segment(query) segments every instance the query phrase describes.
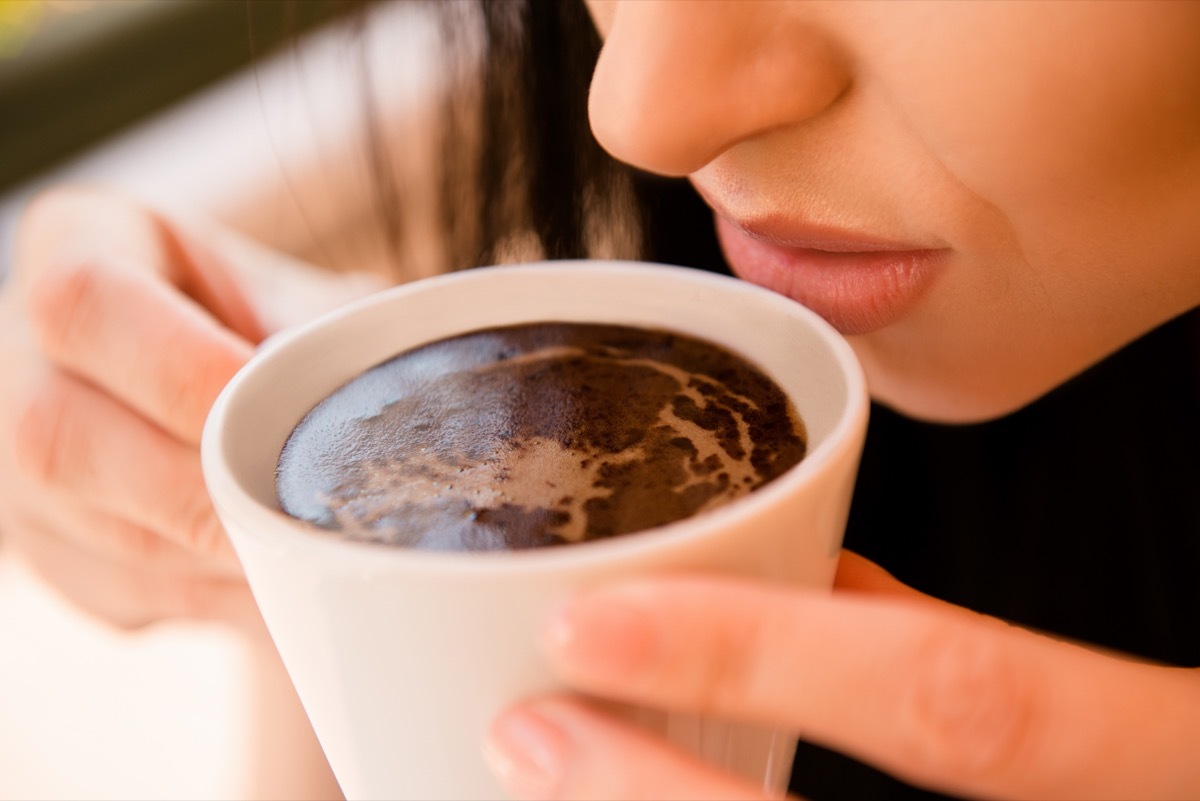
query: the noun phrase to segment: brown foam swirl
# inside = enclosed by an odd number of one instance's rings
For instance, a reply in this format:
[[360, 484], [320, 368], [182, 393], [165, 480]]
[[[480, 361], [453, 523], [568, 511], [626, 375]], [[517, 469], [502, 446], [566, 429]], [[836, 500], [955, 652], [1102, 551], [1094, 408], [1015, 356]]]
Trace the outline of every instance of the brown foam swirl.
[[540, 323], [477, 332], [437, 342], [402, 354], [356, 377], [312, 410], [292, 433], [278, 461], [277, 488], [283, 510], [352, 539], [439, 550], [496, 550], [578, 542], [642, 530], [703, 512], [761, 487], [804, 458], [804, 427], [780, 388], [747, 361], [707, 342], [668, 332], [607, 325]]

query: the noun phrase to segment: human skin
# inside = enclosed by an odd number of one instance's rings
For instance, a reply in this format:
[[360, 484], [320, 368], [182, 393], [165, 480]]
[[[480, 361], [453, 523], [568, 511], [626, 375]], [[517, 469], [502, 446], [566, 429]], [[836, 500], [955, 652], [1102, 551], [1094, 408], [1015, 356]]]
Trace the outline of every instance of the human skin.
[[110, 191], [64, 187], [42, 194], [22, 216], [11, 274], [0, 291], [0, 523], [6, 549], [20, 556], [71, 602], [98, 619], [131, 631], [165, 620], [220, 621], [245, 634], [250, 677], [259, 690], [247, 721], [258, 727], [249, 798], [333, 798], [341, 797], [262, 623], [239, 564], [213, 510], [201, 477], [198, 443], [207, 410], [230, 377], [252, 354], [256, 343], [288, 319], [281, 313], [302, 316], [378, 285], [295, 264], [209, 224], [172, 219]]
[[[699, 188], [743, 222], [800, 211], [817, 222], [949, 250], [930, 285], [887, 327], [852, 335], [877, 396], [919, 417], [976, 420], [1018, 406], [1161, 319], [1195, 304], [1193, 211], [1196, 207], [1195, 108], [1195, 4], [796, 4], [711, 2], [674, 6], [640, 2], [596, 14], [609, 39], [592, 94], [593, 123], [601, 142], [619, 157], [657, 172], [691, 175]], [[615, 589], [627, 613], [606, 616], [605, 596], [579, 597], [550, 622], [547, 655], [573, 685], [599, 693], [744, 717], [766, 717], [920, 781], [962, 792], [1033, 797], [1200, 796], [1192, 751], [1200, 709], [1195, 674], [1102, 657], [1027, 634], [920, 597], [848, 555], [833, 599], [721, 584], [658, 583]], [[24, 216], [14, 274], [0, 298], [0, 526], [7, 541], [87, 610], [130, 628], [177, 616], [254, 622], [244, 583], [205, 506], [193, 438], [205, 406], [262, 335], [265, 299], [247, 285], [250, 273], [274, 274], [273, 293], [309, 284], [330, 299], [347, 294], [308, 275], [235, 254], [210, 230], [199, 232], [106, 193], [58, 191], [45, 196]], [[518, 794], [570, 797], [754, 797], [757, 791], [694, 765], [562, 698], [501, 718], [488, 751]], [[675, 639], [656, 650], [655, 621], [669, 616], [682, 624]], [[638, 667], [641, 683], [601, 659], [584, 659], [589, 650]], [[811, 652], [829, 653], [826, 674], [801, 674]], [[132, 282], [149, 303], [132, 304], [118, 291]], [[93, 447], [114, 423], [125, 433]], [[158, 382], [159, 401], [146, 403], [143, 391]], [[689, 674], [690, 664], [714, 666], [710, 675]], [[176, 233], [194, 248], [165, 247]], [[753, 688], [736, 678], [762, 677]]]
[[[652, 172], [688, 176], [727, 221], [768, 233], [828, 225], [855, 235], [945, 251], [922, 293], [897, 320], [851, 337], [876, 397], [915, 417], [956, 421], [984, 419], [1016, 409], [1151, 328], [1200, 302], [1200, 227], [1194, 223], [1200, 203], [1200, 5], [1193, 3], [718, 2], [590, 3], [606, 41], [592, 84], [589, 109], [596, 138], [616, 157]], [[827, 299], [800, 276], [761, 265], [753, 277], [824, 309]], [[747, 238], [722, 226], [734, 271], [749, 273], [753, 260], [728, 245]]]
[[233, 622], [248, 632], [262, 627], [235, 555], [213, 511], [201, 477], [197, 443], [209, 408], [226, 382], [251, 355], [257, 342], [283, 323], [315, 312], [314, 296], [331, 305], [379, 285], [294, 263], [207, 222], [171, 219], [113, 191], [59, 187], [32, 201], [20, 222], [11, 275], [0, 290], [0, 367], [7, 389], [0, 393], [0, 527], [7, 541], [79, 606], [117, 626], [130, 629], [177, 617]]
[[[984, 420], [1021, 407], [1143, 333], [1200, 303], [1200, 3], [607, 2], [588, 0], [605, 42], [591, 88], [590, 115], [595, 136], [615, 157], [652, 172], [687, 176], [715, 209], [723, 247], [735, 272], [810, 305], [849, 335], [876, 398], [914, 417], [950, 422]], [[1139, 797], [1184, 798], [1200, 796], [1200, 671], [1150, 665], [1044, 637], [922, 596], [858, 557], [844, 556], [833, 597], [700, 578], [642, 581], [582, 594], [566, 602], [547, 624], [543, 645], [548, 660], [571, 687], [603, 697], [755, 721], [790, 730], [944, 793], [1021, 798]], [[758, 798], [762, 790], [701, 765], [567, 695], [520, 704], [497, 718], [484, 750], [514, 795], [530, 798]]]
[[240, 292], [220, 267], [204, 273], [167, 235], [162, 222], [133, 204], [99, 191], [54, 191], [31, 205], [22, 222], [12, 272], [0, 295], [3, 349], [0, 354], [8, 390], [0, 394], [4, 446], [0, 451], [0, 525], [7, 540], [51, 582], [83, 608], [122, 628], [136, 628], [170, 617], [236, 620], [253, 627], [254, 607], [237, 562], [205, 494], [196, 453], [206, 409], [263, 335]]

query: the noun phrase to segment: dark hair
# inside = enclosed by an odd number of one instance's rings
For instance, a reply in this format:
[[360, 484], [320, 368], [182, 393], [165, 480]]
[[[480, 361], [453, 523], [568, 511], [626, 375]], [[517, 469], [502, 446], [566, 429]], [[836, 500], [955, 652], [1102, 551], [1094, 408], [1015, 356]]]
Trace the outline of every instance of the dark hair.
[[[713, 230], [711, 213], [685, 180], [654, 176], [622, 164], [606, 153], [591, 134], [587, 114], [587, 91], [602, 43], [582, 0], [484, 0], [475, 4], [434, 3], [448, 49], [448, 64], [457, 64], [458, 77], [444, 97], [443, 116], [441, 211], [447, 269], [461, 269], [521, 258], [562, 259], [592, 257], [639, 258], [726, 272]], [[479, 59], [466, 55], [473, 29], [481, 35]]]

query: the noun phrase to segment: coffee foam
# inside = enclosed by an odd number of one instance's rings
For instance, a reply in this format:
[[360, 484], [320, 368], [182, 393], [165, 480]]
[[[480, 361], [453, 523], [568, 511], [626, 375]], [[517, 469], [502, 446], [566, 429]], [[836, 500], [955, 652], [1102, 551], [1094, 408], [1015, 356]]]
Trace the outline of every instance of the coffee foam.
[[439, 550], [495, 550], [578, 542], [637, 531], [707, 511], [762, 486], [804, 457], [804, 428], [781, 390], [752, 365], [714, 345], [668, 332], [603, 325], [544, 323], [478, 332], [424, 346], [382, 364], [349, 382], [312, 410], [292, 434], [278, 462], [277, 485], [283, 510], [352, 539]]

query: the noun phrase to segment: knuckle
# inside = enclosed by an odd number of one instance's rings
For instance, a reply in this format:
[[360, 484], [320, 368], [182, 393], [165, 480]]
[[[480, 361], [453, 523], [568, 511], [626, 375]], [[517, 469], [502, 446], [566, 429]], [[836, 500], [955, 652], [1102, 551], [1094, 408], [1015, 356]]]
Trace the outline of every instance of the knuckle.
[[167, 542], [155, 532], [132, 524], [114, 520], [108, 532], [111, 541], [121, 556], [130, 559], [136, 564], [144, 566], [155, 566], [167, 560], [168, 556]]
[[115, 609], [102, 614], [112, 628], [119, 632], [134, 634], [145, 630], [158, 621], [158, 618], [139, 609]]
[[154, 410], [151, 414], [170, 432], [178, 436], [187, 436], [192, 434], [190, 421], [195, 419], [196, 401], [192, 387], [193, 380], [174, 369], [162, 369], [146, 375], [148, 407]]
[[92, 312], [101, 301], [105, 281], [103, 268], [93, 261], [73, 261], [54, 269], [41, 272], [30, 281], [28, 293], [29, 318], [32, 331], [43, 350], [53, 357], [61, 357], [73, 352], [89, 333], [93, 317]]
[[115, 520], [109, 530], [110, 542], [121, 558], [133, 570], [129, 581], [124, 582], [120, 597], [113, 602], [113, 610], [105, 617], [121, 629], [137, 630], [163, 620], [181, 617], [195, 617], [207, 599], [195, 589], [196, 579], [179, 571], [177, 546], [156, 532]]
[[733, 626], [714, 626], [707, 635], [714, 640], [706, 651], [706, 659], [697, 661], [694, 691], [695, 700], [703, 711], [714, 713], [737, 713], [752, 705], [758, 695], [760, 664], [756, 655], [766, 652], [762, 646], [763, 633], [757, 624], [747, 624], [744, 620]]
[[1020, 755], [1025, 751], [1035, 731], [1040, 697], [1032, 674], [1002, 643], [964, 634], [956, 627], [946, 627], [921, 640], [906, 678], [907, 690], [901, 712], [911, 763], [938, 774], [986, 779], [1004, 772], [1007, 766], [1021, 764]]
[[172, 597], [167, 605], [169, 616], [195, 620], [219, 620], [225, 618], [224, 610], [226, 589], [210, 581], [206, 581], [196, 578], [189, 578], [175, 582], [171, 588]]
[[226, 551], [226, 534], [208, 500], [205, 498], [190, 504], [190, 508], [182, 514], [180, 519], [184, 521], [182, 531], [183, 545], [195, 553], [206, 556], [221, 557]]
[[47, 486], [59, 485], [67, 482], [72, 465], [76, 463], [67, 452], [72, 442], [77, 440], [69, 434], [72, 423], [71, 402], [62, 378], [52, 374], [37, 383], [19, 405], [16, 411], [12, 435], [12, 448], [17, 468], [36, 483]]
[[209, 355], [197, 357], [190, 365], [187, 372], [172, 370], [160, 371], [157, 393], [161, 407], [166, 410], [174, 422], [173, 427], [180, 429], [192, 436], [196, 435], [218, 393], [234, 372], [223, 370], [224, 365]]
[[194, 389], [195, 402], [200, 405], [203, 415], [207, 413], [222, 390], [249, 358], [249, 354], [232, 349], [222, 348], [213, 352], [210, 358], [205, 360], [198, 372], [198, 383]]
[[[131, 632], [141, 629], [153, 622], [154, 616], [148, 612], [148, 598], [141, 581], [114, 572], [113, 563], [103, 559], [97, 562], [97, 556], [91, 551], [64, 544], [61, 527], [34, 515], [18, 513], [5, 519], [5, 535], [11, 539], [21, 553], [22, 560], [65, 600], [81, 611], [116, 629]], [[67, 577], [79, 576], [82, 570], [88, 573], [88, 581], [71, 580]]]
[[148, 379], [154, 383], [149, 388], [155, 409], [159, 409], [169, 429], [190, 439], [198, 436], [208, 413], [220, 392], [245, 361], [247, 357], [218, 345], [200, 345], [186, 321], [179, 320], [177, 330], [164, 332], [163, 340], [168, 350], [177, 354], [187, 354], [186, 360], [166, 364], [163, 369], [148, 373]]
[[152, 576], [141, 576], [126, 582], [113, 593], [113, 597], [105, 601], [100, 613], [111, 625], [119, 630], [132, 633], [144, 630], [166, 618], [162, 610], [163, 603], [159, 587], [162, 581]]
[[116, 526], [112, 533], [117, 547], [135, 570], [133, 580], [129, 581], [116, 608], [108, 617], [117, 627], [134, 631], [164, 620], [202, 617], [206, 606], [212, 602], [200, 588], [200, 582], [190, 574], [179, 570], [177, 546], [156, 532], [136, 526], [123, 524]]

